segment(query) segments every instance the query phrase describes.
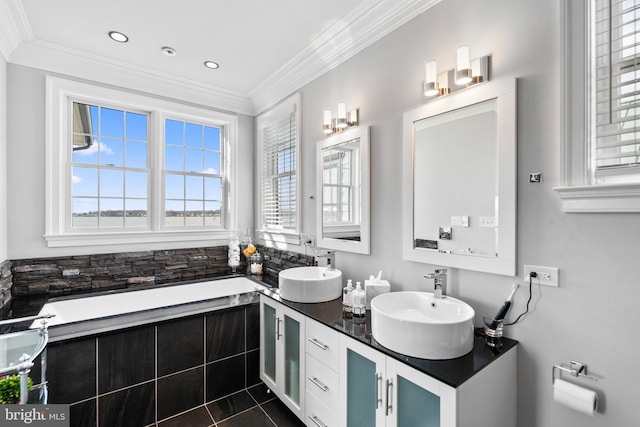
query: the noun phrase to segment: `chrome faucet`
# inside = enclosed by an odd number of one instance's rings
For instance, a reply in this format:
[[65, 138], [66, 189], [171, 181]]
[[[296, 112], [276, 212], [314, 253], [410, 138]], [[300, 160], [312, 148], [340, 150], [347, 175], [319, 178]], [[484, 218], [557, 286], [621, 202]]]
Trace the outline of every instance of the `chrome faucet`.
[[425, 278], [434, 280], [434, 297], [440, 299], [447, 295], [447, 269], [435, 269], [433, 273], [424, 274]]
[[327, 260], [327, 270], [334, 270], [335, 268], [335, 251], [326, 251], [326, 253], [322, 254], [317, 252], [316, 251], [314, 264], [318, 267], [318, 260], [322, 258], [326, 258]]

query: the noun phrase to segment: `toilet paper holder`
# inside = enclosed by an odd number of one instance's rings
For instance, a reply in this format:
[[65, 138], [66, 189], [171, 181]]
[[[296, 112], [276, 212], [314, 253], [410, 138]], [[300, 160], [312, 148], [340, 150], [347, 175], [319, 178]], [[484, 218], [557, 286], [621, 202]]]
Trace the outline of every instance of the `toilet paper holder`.
[[562, 371], [569, 372], [572, 376], [577, 377], [586, 378], [597, 382], [597, 378], [594, 377], [587, 374], [587, 365], [577, 361], [571, 361], [570, 366], [568, 367], [561, 365], [554, 365], [552, 369], [552, 383], [555, 383], [556, 375], [556, 370], [559, 372], [558, 377], [560, 376]]

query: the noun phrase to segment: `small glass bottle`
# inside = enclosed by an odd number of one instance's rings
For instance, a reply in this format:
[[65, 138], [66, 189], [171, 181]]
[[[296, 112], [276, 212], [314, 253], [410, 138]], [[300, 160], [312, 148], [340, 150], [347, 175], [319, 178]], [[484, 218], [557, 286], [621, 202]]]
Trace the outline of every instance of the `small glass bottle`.
[[262, 275], [263, 269], [262, 255], [258, 252], [256, 250], [251, 256], [249, 261], [250, 267], [250, 273], [253, 275]]
[[348, 279], [347, 285], [343, 290], [343, 297], [342, 301], [343, 307], [343, 317], [346, 319], [351, 319], [353, 314], [352, 305], [353, 307], [352, 300], [353, 288], [351, 279]]

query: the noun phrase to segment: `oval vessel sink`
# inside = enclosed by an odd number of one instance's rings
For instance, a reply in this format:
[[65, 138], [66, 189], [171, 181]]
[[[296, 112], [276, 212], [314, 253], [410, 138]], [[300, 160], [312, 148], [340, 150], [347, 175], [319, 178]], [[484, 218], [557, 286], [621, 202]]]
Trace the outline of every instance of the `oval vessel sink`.
[[279, 284], [280, 296], [285, 299], [294, 302], [311, 303], [326, 302], [340, 297], [342, 293], [342, 272], [339, 270], [329, 270], [325, 267], [309, 266], [311, 267], [300, 267], [292, 268], [280, 271], [279, 276]]
[[465, 355], [473, 349], [473, 321], [475, 314], [473, 308], [464, 302], [451, 297], [435, 298], [432, 292], [393, 292], [377, 296], [371, 301], [372, 335], [380, 345], [393, 351], [404, 355], [418, 358], [439, 360], [456, 358]]

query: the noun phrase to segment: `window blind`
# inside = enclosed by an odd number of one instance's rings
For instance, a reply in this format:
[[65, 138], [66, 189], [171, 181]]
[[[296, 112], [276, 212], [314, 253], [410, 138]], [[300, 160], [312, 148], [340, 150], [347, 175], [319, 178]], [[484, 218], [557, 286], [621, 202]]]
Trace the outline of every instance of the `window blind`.
[[296, 157], [297, 126], [295, 113], [294, 112], [265, 127], [263, 132], [262, 216], [264, 229], [296, 229], [297, 214]]
[[640, 0], [594, 0], [593, 29], [594, 68], [595, 76], [595, 143], [593, 153], [595, 163], [594, 174], [597, 182], [602, 182], [606, 176], [630, 176], [640, 174]]

